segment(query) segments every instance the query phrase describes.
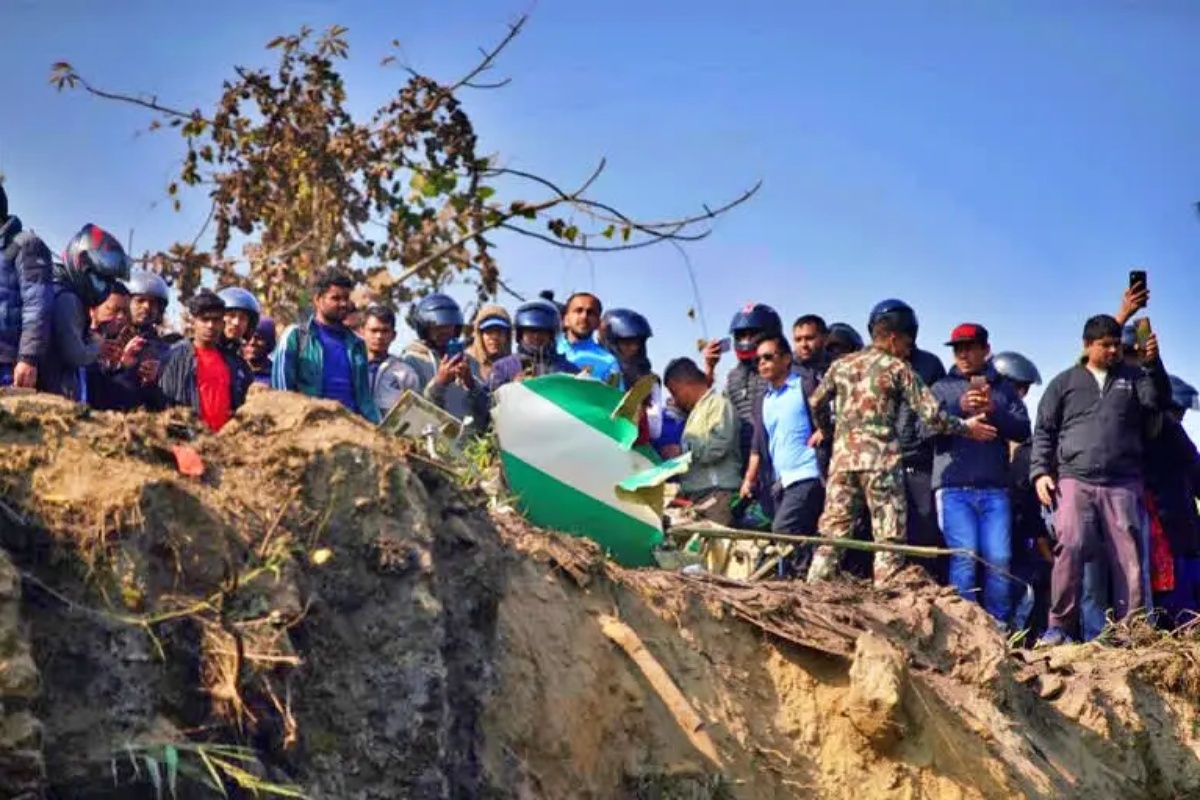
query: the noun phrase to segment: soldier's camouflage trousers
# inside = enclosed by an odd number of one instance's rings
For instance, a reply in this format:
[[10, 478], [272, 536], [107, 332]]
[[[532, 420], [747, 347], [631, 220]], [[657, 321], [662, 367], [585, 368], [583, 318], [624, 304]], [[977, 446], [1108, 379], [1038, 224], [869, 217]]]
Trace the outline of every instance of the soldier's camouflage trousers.
[[[854, 471], [831, 473], [827, 479], [825, 505], [818, 526], [821, 535], [830, 538], [847, 538], [852, 536], [857, 524], [868, 513], [873, 537], [877, 543], [904, 544], [907, 507], [902, 467], [888, 470]], [[808, 575], [809, 582], [829, 579], [836, 572], [842, 549], [822, 545], [816, 551]], [[903, 558], [899, 553], [877, 552], [874, 557], [874, 579], [877, 584], [884, 582], [902, 566]]]

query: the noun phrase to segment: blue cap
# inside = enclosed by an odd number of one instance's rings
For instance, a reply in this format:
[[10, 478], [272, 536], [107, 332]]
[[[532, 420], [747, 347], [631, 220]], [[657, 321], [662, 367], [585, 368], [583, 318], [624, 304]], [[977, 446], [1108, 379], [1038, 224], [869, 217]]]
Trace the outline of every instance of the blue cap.
[[502, 317], [491, 317], [484, 320], [479, 324], [478, 329], [481, 331], [499, 328], [507, 330], [511, 329], [511, 325], [507, 320]]

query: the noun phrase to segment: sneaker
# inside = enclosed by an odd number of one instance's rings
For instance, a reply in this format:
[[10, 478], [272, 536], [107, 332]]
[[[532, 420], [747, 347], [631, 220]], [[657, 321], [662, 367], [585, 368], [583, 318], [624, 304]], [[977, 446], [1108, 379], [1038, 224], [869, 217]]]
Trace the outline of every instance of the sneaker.
[[1039, 648], [1048, 647], [1053, 647], [1075, 643], [1073, 639], [1066, 633], [1060, 629], [1056, 628], [1049, 628], [1036, 643], [1035, 647]]

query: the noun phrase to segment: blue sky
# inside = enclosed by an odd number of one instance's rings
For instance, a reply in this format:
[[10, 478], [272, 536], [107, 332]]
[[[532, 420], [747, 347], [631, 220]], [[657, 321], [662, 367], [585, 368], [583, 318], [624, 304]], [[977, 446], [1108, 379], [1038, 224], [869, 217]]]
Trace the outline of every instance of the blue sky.
[[[748, 300], [770, 301], [788, 320], [810, 311], [863, 328], [868, 310], [880, 298], [900, 295], [918, 309], [924, 347], [946, 356], [941, 343], [958, 321], [985, 323], [997, 349], [1017, 349], [1033, 357], [1047, 378], [1073, 360], [1086, 316], [1115, 310], [1132, 265], [1148, 269], [1153, 296], [1150, 313], [1171, 371], [1200, 384], [1200, 355], [1192, 348], [1193, 306], [1200, 294], [1200, 222], [1191, 205], [1200, 198], [1200, 104], [1195, 103], [1195, 77], [1200, 74], [1200, 5], [1184, 0], [1137, 4], [1113, 0], [842, 2], [637, 3], [619, 0], [601, 4], [540, 0], [527, 30], [505, 55], [496, 74], [514, 79], [507, 89], [463, 96], [486, 145], [513, 165], [572, 183], [604, 155], [611, 164], [596, 193], [636, 215], [652, 218], [686, 214], [764, 179], [759, 197], [721, 221], [711, 239], [689, 247], [710, 335], [721, 335], [732, 313]], [[233, 64], [267, 64], [263, 43], [302, 24], [348, 26], [355, 58], [349, 72], [352, 102], [365, 111], [390, 94], [402, 77], [376, 66], [392, 38], [401, 39], [410, 62], [441, 78], [457, 76], [525, 5], [503, 0], [399, 3], [280, 0], [186, 4], [132, 0], [103, 4], [82, 0], [5, 0], [6, 44], [0, 51], [0, 91], [13, 109], [0, 129], [0, 161], [14, 209], [57, 248], [86, 220], [124, 234], [134, 227], [136, 251], [192, 236], [206, 207], [199, 197], [180, 215], [160, 200], [181, 150], [170, 134], [137, 134], [145, 115], [75, 93], [58, 94], [45, 82], [51, 61], [68, 60], [99, 86], [152, 93], [184, 107], [212, 101]], [[657, 332], [650, 352], [660, 367], [673, 355], [693, 352], [702, 328], [685, 313], [695, 303], [682, 260], [670, 247], [589, 258], [507, 239], [499, 255], [506, 278], [521, 291], [592, 289], [610, 306], [632, 306], [649, 315]]]

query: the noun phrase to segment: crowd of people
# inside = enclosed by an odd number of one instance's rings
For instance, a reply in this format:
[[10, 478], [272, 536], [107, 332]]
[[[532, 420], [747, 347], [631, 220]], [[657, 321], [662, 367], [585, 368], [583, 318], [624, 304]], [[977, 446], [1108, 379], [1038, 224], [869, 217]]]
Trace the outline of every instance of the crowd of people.
[[[496, 392], [509, 382], [564, 373], [629, 389], [650, 375], [656, 384], [640, 417], [638, 441], [667, 459], [689, 454], [690, 466], [678, 479], [678, 505], [719, 526], [942, 548], [951, 554], [921, 561], [932, 576], [981, 604], [1002, 629], [1030, 629], [1047, 645], [1093, 638], [1112, 620], [1140, 611], [1170, 628], [1200, 609], [1200, 455], [1180, 422], [1197, 403], [1196, 389], [1165, 371], [1154, 332], [1132, 319], [1150, 300], [1145, 282], [1131, 284], [1116, 315], [1094, 315], [1084, 324], [1080, 362], [1050, 380], [1034, 416], [1024, 399], [1041, 377], [1033, 361], [1015, 352], [993, 352], [989, 331], [979, 323], [962, 323], [948, 335], [949, 371], [937, 355], [917, 347], [918, 318], [909, 304], [889, 298], [870, 311], [865, 340], [853, 326], [808, 313], [788, 327], [768, 304], [750, 303], [734, 314], [727, 337], [704, 343], [697, 358], [676, 357], [655, 374], [646, 347], [654, 332], [645, 316], [629, 309], [605, 309], [597, 296], [579, 291], [560, 304], [549, 291], [509, 312], [499, 305], [484, 305], [469, 323], [456, 300], [439, 292], [414, 302], [405, 318], [417, 337], [394, 356], [397, 310], [375, 302], [356, 307], [352, 278], [332, 267], [313, 278], [311, 316], [279, 332], [254, 295], [243, 288], [201, 289], [187, 302], [188, 335], [167, 332], [163, 324], [171, 293], [162, 276], [133, 267], [118, 240], [96, 225], [85, 225], [56, 259], [43, 241], [22, 227], [0, 187], [0, 384], [50, 392], [109, 412], [187, 406], [213, 431], [221, 430], [253, 391], [289, 391], [331, 400], [376, 424], [411, 390], [458, 419], [469, 434], [486, 433]], [[885, 583], [903, 562], [895, 549], [843, 560], [841, 547], [792, 547], [778, 563], [779, 576], [819, 582], [843, 570]], [[718, 388], [717, 367], [731, 353], [735, 362]]]

